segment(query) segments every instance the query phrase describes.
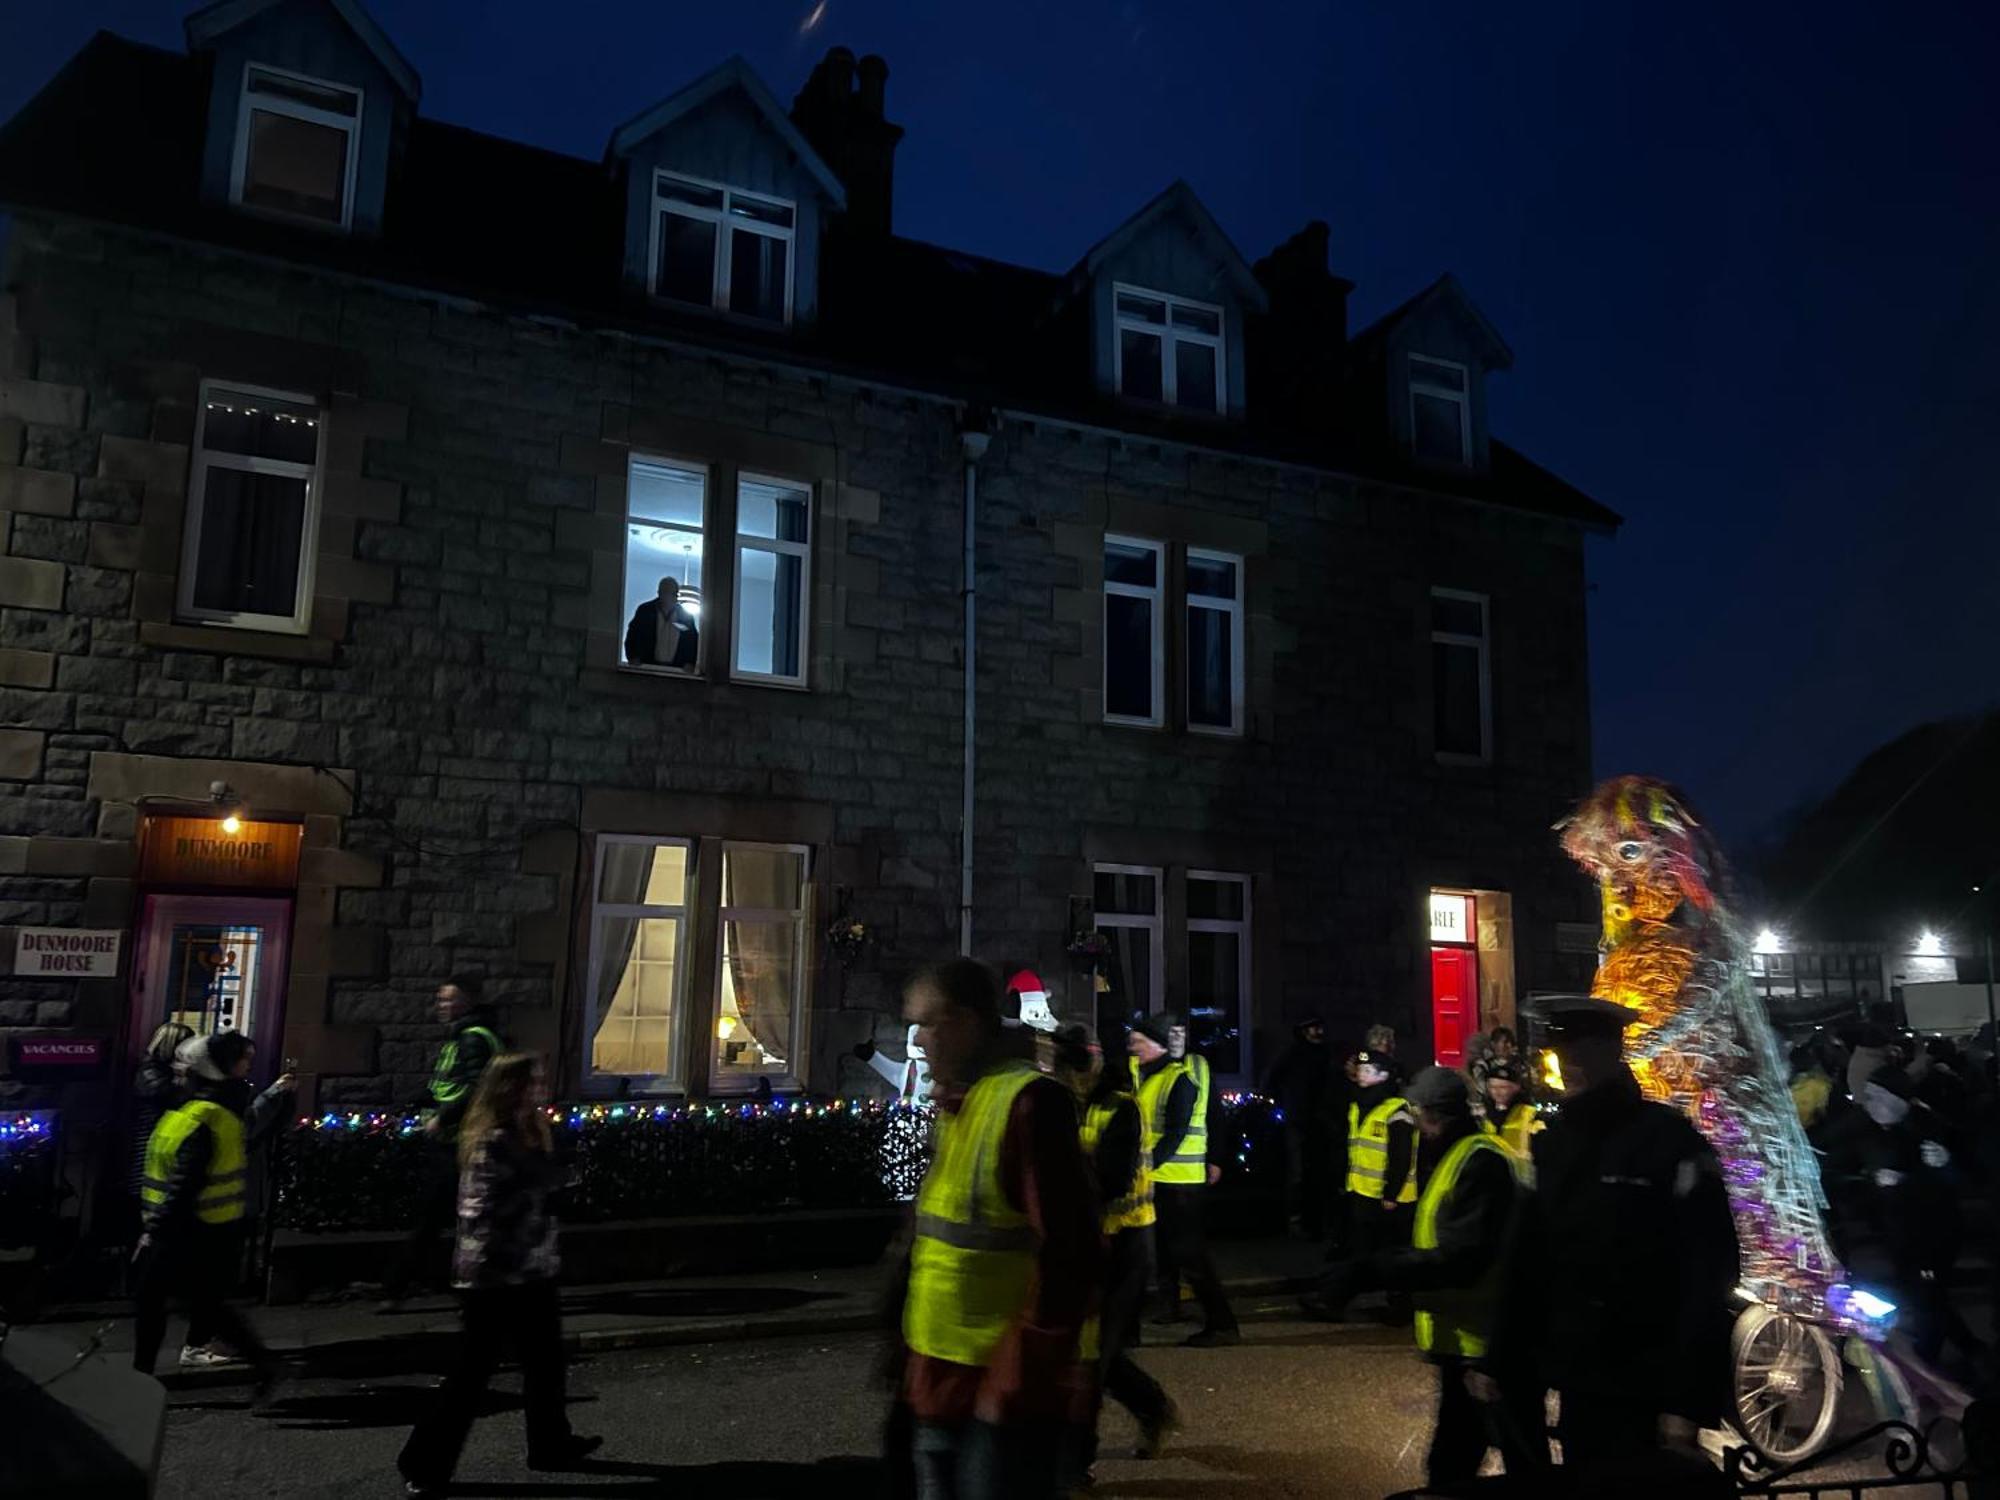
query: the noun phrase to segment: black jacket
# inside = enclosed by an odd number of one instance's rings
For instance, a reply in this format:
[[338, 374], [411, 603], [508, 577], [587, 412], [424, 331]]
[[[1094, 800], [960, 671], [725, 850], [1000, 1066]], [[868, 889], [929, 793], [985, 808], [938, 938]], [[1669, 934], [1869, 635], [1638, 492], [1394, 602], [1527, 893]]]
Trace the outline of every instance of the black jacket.
[[1494, 1345], [1495, 1357], [1533, 1372], [1542, 1384], [1558, 1389], [1611, 1388], [1665, 1412], [1713, 1426], [1729, 1395], [1731, 1297], [1739, 1276], [1738, 1244], [1719, 1165], [1707, 1142], [1679, 1110], [1643, 1099], [1633, 1078], [1628, 1074], [1567, 1101], [1560, 1116], [1534, 1140], [1536, 1191], [1525, 1196]]
[[[1506, 1247], [1516, 1205], [1516, 1181], [1512, 1165], [1501, 1151], [1475, 1150], [1462, 1166], [1455, 1184], [1439, 1207], [1436, 1223], [1438, 1246], [1428, 1249], [1400, 1248], [1363, 1258], [1368, 1276], [1376, 1285], [1395, 1290], [1415, 1291], [1468, 1288], [1496, 1264]], [[1441, 1159], [1458, 1141], [1480, 1132], [1469, 1116], [1453, 1124], [1441, 1138], [1421, 1141], [1419, 1152], [1419, 1182], [1426, 1186]]]
[[672, 658], [666, 661], [657, 660], [657, 635], [659, 620], [657, 600], [647, 600], [640, 604], [629, 621], [624, 640], [625, 660], [632, 664], [669, 666], [677, 668], [692, 668], [697, 664], [699, 645], [698, 625], [695, 617], [682, 605], [676, 604], [671, 621], [680, 630]]
[[1323, 1129], [1331, 1119], [1334, 1069], [1331, 1049], [1326, 1043], [1312, 1043], [1296, 1035], [1280, 1052], [1265, 1079], [1264, 1092], [1274, 1100], [1285, 1115], [1285, 1124], [1298, 1129]]

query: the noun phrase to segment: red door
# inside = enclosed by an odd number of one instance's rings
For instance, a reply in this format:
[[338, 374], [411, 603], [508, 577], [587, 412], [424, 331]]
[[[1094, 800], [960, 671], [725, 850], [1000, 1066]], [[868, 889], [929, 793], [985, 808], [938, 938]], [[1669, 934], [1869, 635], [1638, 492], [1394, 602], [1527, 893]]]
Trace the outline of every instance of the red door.
[[1439, 1066], [1457, 1067], [1463, 1064], [1465, 1040], [1477, 1025], [1477, 993], [1476, 950], [1462, 947], [1434, 947], [1431, 951], [1434, 1058]]

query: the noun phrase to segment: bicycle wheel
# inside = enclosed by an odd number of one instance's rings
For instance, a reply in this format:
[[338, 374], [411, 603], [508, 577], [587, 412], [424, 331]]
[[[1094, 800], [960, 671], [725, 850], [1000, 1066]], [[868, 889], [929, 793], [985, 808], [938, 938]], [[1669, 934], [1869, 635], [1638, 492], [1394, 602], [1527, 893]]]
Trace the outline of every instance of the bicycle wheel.
[[1732, 1330], [1733, 1426], [1765, 1459], [1775, 1465], [1789, 1465], [1808, 1458], [1826, 1443], [1836, 1416], [1842, 1380], [1840, 1360], [1834, 1346], [1822, 1330], [1791, 1315], [1757, 1304], [1743, 1310]]

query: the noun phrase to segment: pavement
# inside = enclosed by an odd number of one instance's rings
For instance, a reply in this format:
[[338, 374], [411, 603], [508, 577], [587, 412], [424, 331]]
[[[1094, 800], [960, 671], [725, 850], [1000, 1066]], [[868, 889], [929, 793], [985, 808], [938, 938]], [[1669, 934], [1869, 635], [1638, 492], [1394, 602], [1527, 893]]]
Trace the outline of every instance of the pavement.
[[[563, 1300], [566, 1343], [574, 1354], [858, 1333], [881, 1327], [887, 1265], [565, 1288]], [[460, 1329], [456, 1304], [448, 1295], [413, 1297], [392, 1312], [377, 1312], [377, 1295], [357, 1294], [247, 1310], [265, 1341], [299, 1375], [352, 1379], [443, 1370]], [[1217, 1243], [1214, 1250], [1224, 1282], [1237, 1297], [1280, 1294], [1301, 1286], [1321, 1263], [1321, 1248], [1292, 1237]], [[36, 1323], [39, 1330], [82, 1347], [94, 1339], [107, 1352], [128, 1354], [132, 1347], [129, 1302], [69, 1307]], [[246, 1365], [184, 1372], [173, 1369], [182, 1325], [174, 1320], [160, 1359], [162, 1382], [171, 1390], [248, 1385], [254, 1377]]]

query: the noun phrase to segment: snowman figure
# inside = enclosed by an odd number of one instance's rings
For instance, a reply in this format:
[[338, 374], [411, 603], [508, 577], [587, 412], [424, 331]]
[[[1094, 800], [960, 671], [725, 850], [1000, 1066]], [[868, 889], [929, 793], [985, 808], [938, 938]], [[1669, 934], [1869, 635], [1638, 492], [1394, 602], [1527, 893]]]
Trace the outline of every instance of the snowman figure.
[[931, 1073], [927, 1059], [917, 1040], [918, 1027], [912, 1025], [907, 1029], [904, 1061], [890, 1058], [879, 1051], [871, 1040], [864, 1040], [855, 1046], [854, 1054], [887, 1083], [898, 1100], [909, 1103], [928, 1099], [931, 1085]]

